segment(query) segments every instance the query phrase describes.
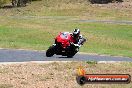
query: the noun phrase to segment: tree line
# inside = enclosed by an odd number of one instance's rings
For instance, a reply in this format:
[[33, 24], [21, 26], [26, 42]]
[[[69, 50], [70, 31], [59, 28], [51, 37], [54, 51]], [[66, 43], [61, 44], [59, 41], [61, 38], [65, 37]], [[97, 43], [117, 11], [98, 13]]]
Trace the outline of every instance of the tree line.
[[[12, 3], [12, 6], [16, 7], [25, 6], [26, 6], [27, 3], [31, 3], [31, 1], [41, 1], [39, 0], [0, 0], [0, 7], [7, 3]], [[112, 2], [123, 2], [123, 0], [87, 0], [90, 1], [92, 4], [97, 3], [102, 4]]]
[[31, 3], [32, 0], [0, 0], [0, 7], [4, 5], [4, 4], [11, 3], [13, 3], [11, 4], [15, 7], [18, 6], [16, 7], [22, 6], [26, 6], [27, 3]]

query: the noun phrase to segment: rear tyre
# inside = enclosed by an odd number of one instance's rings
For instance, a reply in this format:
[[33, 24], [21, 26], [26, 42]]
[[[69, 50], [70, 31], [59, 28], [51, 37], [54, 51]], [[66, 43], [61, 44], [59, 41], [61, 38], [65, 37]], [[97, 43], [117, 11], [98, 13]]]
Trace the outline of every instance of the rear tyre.
[[49, 47], [49, 48], [46, 52], [46, 56], [48, 57], [52, 57], [54, 54], [54, 46], [53, 46]]

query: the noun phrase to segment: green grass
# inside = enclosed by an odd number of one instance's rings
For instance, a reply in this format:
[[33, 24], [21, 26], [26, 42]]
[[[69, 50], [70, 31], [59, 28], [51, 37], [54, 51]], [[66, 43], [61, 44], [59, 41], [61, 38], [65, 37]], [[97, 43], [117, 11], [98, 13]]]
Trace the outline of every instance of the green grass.
[[54, 38], [59, 32], [64, 31], [71, 31], [75, 28], [80, 28], [82, 33], [88, 40], [80, 50], [81, 52], [96, 53], [101, 54], [118, 55], [132, 57], [132, 25], [118, 24], [97, 23], [93, 23], [79, 22], [74, 20], [92, 19], [99, 20], [97, 19], [106, 20], [131, 20], [132, 16], [132, 12], [131, 9], [123, 9], [107, 8], [103, 8], [89, 4], [86, 0], [79, 0], [76, 2], [73, 0], [60, 0], [62, 1], [57, 0], [56, 2], [52, 0], [44, 0], [40, 1], [34, 2], [32, 4], [22, 8], [0, 9], [0, 47], [3, 48], [19, 48], [28, 49], [45, 50], [54, 42]]
[[[46, 32], [39, 30], [34, 29], [30, 30], [32, 29], [28, 29], [16, 28], [18, 29], [14, 28], [10, 28], [0, 27], [0, 35], [1, 35], [0, 39], [1, 47], [14, 48], [28, 48], [41, 49], [39, 48], [43, 49], [44, 46], [45, 48], [47, 43], [48, 45], [48, 37], [51, 37], [47, 34], [49, 32]], [[45, 37], [46, 35], [47, 37]]]
[[[41, 1], [37, 1], [33, 2], [27, 6], [22, 8], [18, 8], [4, 9], [0, 9], [1, 15], [6, 16], [19, 15], [24, 16], [22, 15], [28, 16], [26, 15], [43, 16], [77, 16], [81, 19], [100, 19], [107, 20], [105, 19], [120, 20], [132, 20], [132, 12], [131, 8], [125, 8], [125, 6], [120, 9], [120, 8], [117, 9], [113, 6], [109, 7], [111, 8], [107, 8], [104, 6], [93, 5], [87, 0], [43, 0]], [[126, 2], [126, 0], [123, 1]], [[130, 0], [129, 1], [130, 3]]]
[[[72, 17], [49, 17], [48, 19], [42, 18], [44, 19], [30, 18], [25, 19], [17, 18], [13, 18], [7, 17], [9, 18], [3, 18], [3, 20], [7, 22], [3, 22], [0, 27], [0, 47], [5, 48], [17, 48], [30, 49], [45, 50], [54, 42], [54, 38], [59, 32], [64, 31], [72, 31], [74, 27], [75, 28], [77, 27], [81, 29], [81, 32], [88, 40], [80, 50], [80, 51], [85, 52], [92, 53], [105, 54], [116, 55], [132, 57], [132, 30], [132, 26], [130, 25], [116, 24], [96, 23], [90, 23], [78, 22], [74, 22]], [[78, 18], [73, 18], [76, 19]]]

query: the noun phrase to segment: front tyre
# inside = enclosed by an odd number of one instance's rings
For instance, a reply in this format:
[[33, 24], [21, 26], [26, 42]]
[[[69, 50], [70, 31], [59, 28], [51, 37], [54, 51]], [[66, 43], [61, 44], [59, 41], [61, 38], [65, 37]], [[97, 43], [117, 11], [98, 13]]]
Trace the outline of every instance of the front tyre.
[[73, 58], [73, 56], [77, 53], [69, 53], [67, 56], [67, 58]]
[[69, 53], [67, 56], [67, 58], [73, 58], [73, 57], [79, 50], [78, 46], [76, 49], [75, 47], [72, 51], [71, 49]]
[[49, 47], [49, 48], [46, 52], [46, 56], [48, 57], [52, 57], [54, 54], [54, 46], [53, 46]]

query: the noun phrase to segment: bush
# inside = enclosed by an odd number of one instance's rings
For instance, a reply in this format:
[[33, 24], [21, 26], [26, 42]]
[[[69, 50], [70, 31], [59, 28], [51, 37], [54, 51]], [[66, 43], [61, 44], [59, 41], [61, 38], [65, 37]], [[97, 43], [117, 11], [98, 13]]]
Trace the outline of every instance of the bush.
[[6, 3], [10, 2], [10, 0], [0, 0], [0, 7], [4, 5]]
[[123, 0], [89, 0], [93, 5], [95, 3], [102, 4], [113, 2], [123, 2]]

